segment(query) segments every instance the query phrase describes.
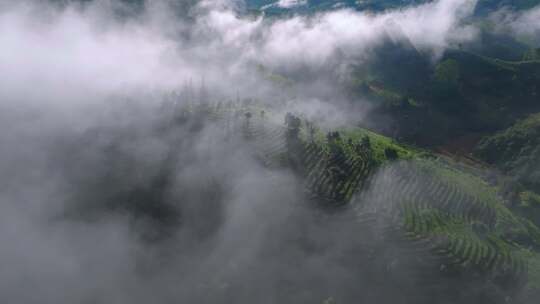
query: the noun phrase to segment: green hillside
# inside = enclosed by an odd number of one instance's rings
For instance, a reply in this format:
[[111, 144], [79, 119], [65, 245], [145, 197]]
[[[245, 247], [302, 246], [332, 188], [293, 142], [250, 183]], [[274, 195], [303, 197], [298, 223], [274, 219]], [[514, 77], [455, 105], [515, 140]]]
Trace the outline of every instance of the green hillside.
[[357, 68], [348, 89], [357, 95], [367, 97], [376, 107], [375, 113], [390, 115], [395, 121], [394, 131], [374, 122], [370, 127], [414, 143], [431, 146], [443, 143], [447, 140], [474, 132], [479, 133], [490, 132], [507, 127], [524, 114], [538, 109], [537, 97], [540, 80], [540, 61], [530, 60], [531, 54], [524, 55], [527, 60], [508, 61], [487, 57], [465, 50], [456, 49], [447, 51], [434, 66], [425, 55], [410, 47], [390, 44], [380, 50], [376, 59], [367, 66]]
[[[540, 269], [528, 270], [529, 264], [537, 268], [536, 256], [527, 248], [540, 248], [540, 230], [530, 221], [510, 210], [498, 194], [499, 188], [490, 185], [480, 177], [458, 168], [457, 164], [432, 157], [425, 153], [394, 144], [388, 139], [367, 131], [341, 130], [339, 137], [331, 136], [326, 142], [310, 143], [306, 146], [304, 157], [309, 191], [319, 199], [350, 202], [361, 217], [377, 214], [377, 222], [386, 226], [393, 238], [397, 236], [418, 245], [415, 254], [424, 251], [438, 260], [439, 275], [443, 276], [458, 273], [462, 276], [480, 276], [492, 277], [511, 293], [524, 288], [530, 293], [539, 292], [540, 282], [536, 274]], [[392, 157], [383, 157], [381, 151], [396, 150]], [[366, 138], [370, 138], [371, 148], [366, 148]], [[349, 187], [352, 183], [355, 190], [351, 193]]]
[[496, 166], [508, 174], [516, 177], [518, 181], [531, 188], [540, 192], [540, 114], [534, 114], [524, 119], [520, 120], [509, 128], [487, 137], [482, 140], [477, 147], [475, 153], [477, 156]]
[[[240, 169], [250, 166], [262, 170], [268, 191], [276, 195], [283, 191], [282, 172], [290, 172], [298, 181], [298, 196], [284, 201], [266, 201], [273, 212], [291, 212], [280, 224], [289, 228], [285, 239], [268, 239], [269, 247], [277, 241], [280, 249], [301, 253], [302, 260], [294, 260], [303, 270], [320, 276], [320, 269], [311, 270], [309, 261], [328, 250], [338, 250], [336, 261], [340, 267], [354, 268], [353, 275], [363, 276], [368, 272], [373, 279], [363, 284], [373, 292], [373, 299], [387, 304], [396, 294], [406, 298], [406, 303], [433, 303], [433, 297], [443, 294], [456, 303], [505, 303], [506, 299], [518, 300], [533, 297], [540, 289], [540, 231], [531, 218], [517, 208], [510, 208], [497, 185], [489, 184], [477, 170], [413, 146], [408, 146], [369, 130], [356, 127], [330, 129], [291, 113], [283, 115], [249, 99], [237, 102], [164, 104], [152, 123], [122, 124], [118, 127], [101, 127], [88, 133], [57, 154], [66, 156], [60, 160], [76, 188], [71, 199], [76, 203], [61, 216], [91, 221], [106, 214], [128, 214], [133, 224], [134, 233], [150, 244], [168, 241], [179, 227], [187, 227], [204, 242], [213, 238], [223, 220], [222, 211], [228, 207], [225, 199], [230, 191], [229, 172], [211, 164], [204, 168], [193, 184], [193, 173], [178, 181], [175, 170], [189, 170], [194, 160], [206, 162], [209, 153], [241, 153], [240, 162], [229, 165]], [[323, 301], [332, 295], [326, 290], [310, 290], [311, 283], [300, 282], [289, 276], [292, 286], [280, 292], [279, 297], [286, 303]], [[242, 290], [251, 283], [224, 278], [204, 287], [207, 292], [234, 299], [228, 291]], [[132, 151], [138, 146], [159, 148], [161, 157], [149, 158], [145, 149], [140, 155]], [[211, 145], [204, 153], [192, 154], [184, 152], [203, 143]], [[256, 193], [243, 203], [248, 210], [258, 197]], [[537, 197], [529, 195], [526, 199], [528, 205], [538, 205]], [[171, 202], [170, 191], [175, 191], [180, 199]], [[268, 259], [279, 254], [272, 251], [264, 256]], [[150, 115], [145, 111], [131, 111], [140, 115]], [[306, 210], [299, 216], [293, 212], [299, 209]], [[91, 174], [80, 168], [93, 167]], [[267, 215], [262, 213], [255, 216], [258, 220]], [[228, 289], [222, 288], [223, 284], [234, 284]], [[204, 130], [212, 130], [210, 139]], [[146, 142], [148, 138], [154, 139], [150, 146]]]
[[[370, 229], [382, 229], [381, 236], [388, 242], [396, 241], [401, 255], [386, 263], [408, 263], [413, 256], [421, 260], [423, 272], [410, 274], [431, 282], [425, 291], [438, 292], [450, 288], [446, 283], [460, 289], [455, 299], [466, 301], [479, 296], [452, 280], [457, 276], [466, 281], [486, 280], [506, 296], [512, 298], [528, 297], [540, 289], [538, 256], [534, 248], [540, 248], [540, 231], [535, 224], [507, 207], [507, 203], [500, 196], [498, 187], [490, 184], [474, 171], [416, 148], [403, 146], [384, 136], [359, 128], [345, 128], [334, 131], [323, 132], [314, 124], [291, 114], [287, 114], [285, 127], [270, 121], [271, 115], [267, 114], [251, 116], [245, 126], [248, 138], [255, 146], [260, 159], [264, 159], [267, 166], [283, 166], [292, 168], [304, 181], [306, 195], [314, 202], [328, 210], [343, 208], [352, 208], [360, 225], [368, 225]], [[249, 108], [242, 111], [257, 113]]]

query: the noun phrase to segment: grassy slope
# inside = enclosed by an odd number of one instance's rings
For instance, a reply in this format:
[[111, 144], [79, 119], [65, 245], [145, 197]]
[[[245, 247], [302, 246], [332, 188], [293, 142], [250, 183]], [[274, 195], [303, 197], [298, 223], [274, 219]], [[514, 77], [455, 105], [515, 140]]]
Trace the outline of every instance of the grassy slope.
[[[418, 250], [437, 258], [442, 268], [434, 278], [457, 272], [462, 274], [465, 280], [470, 277], [504, 278], [513, 282], [508, 290], [522, 286], [528, 295], [540, 291], [540, 255], [535, 248], [540, 248], [540, 232], [536, 226], [508, 208], [505, 202], [498, 194], [500, 190], [486, 182], [472, 171], [467, 171], [448, 160], [442, 160], [423, 150], [402, 145], [389, 138], [362, 128], [343, 128], [338, 130], [340, 138], [329, 143], [325, 132], [317, 130], [312, 140], [306, 125], [303, 121], [300, 130], [300, 139], [309, 150], [303, 153], [303, 170], [306, 181], [306, 191], [314, 197], [320, 196], [324, 199], [344, 199], [357, 206], [359, 214], [370, 204], [395, 206], [383, 215], [392, 215], [387, 222], [392, 231], [398, 231], [412, 247], [423, 244]], [[273, 157], [287, 152], [287, 145], [282, 141], [286, 131], [281, 121], [268, 110], [264, 117], [258, 114], [263, 108], [251, 105], [228, 110], [223, 107], [214, 111], [211, 106], [206, 112], [219, 121], [228, 112], [254, 112], [250, 123], [246, 124], [251, 141], [260, 154], [287, 165], [283, 157]], [[370, 152], [359, 152], [354, 146], [367, 136], [370, 140]], [[351, 186], [361, 193], [368, 188], [372, 196], [367, 198], [350, 192]], [[396, 151], [397, 158], [388, 158], [388, 149]], [[245, 119], [244, 115], [237, 115], [238, 119]], [[339, 174], [340, 169], [346, 176]]]
[[[413, 147], [409, 147], [399, 144], [390, 138], [364, 128], [344, 127], [336, 130], [341, 134], [343, 144], [345, 149], [348, 150], [349, 148], [346, 143], [350, 140], [354, 143], [360, 142], [363, 137], [367, 135], [370, 139], [374, 159], [380, 164], [381, 164], [388, 160], [384, 153], [385, 149], [394, 149], [398, 154], [400, 159], [409, 159], [421, 153], [426, 153]], [[324, 132], [318, 131], [315, 137], [315, 141], [325, 149], [328, 149], [325, 134]], [[302, 133], [304, 140], [307, 140], [307, 131], [303, 128]]]
[[[479, 176], [461, 169], [447, 160], [440, 160], [428, 153], [416, 148], [401, 145], [389, 138], [362, 128], [343, 128], [339, 130], [341, 137], [339, 143], [348, 154], [355, 154], [349, 146], [366, 136], [370, 138], [373, 158], [380, 168], [394, 168], [396, 163], [405, 161], [406, 165], [398, 170], [398, 175], [406, 180], [398, 185], [382, 185], [375, 196], [382, 198], [381, 204], [396, 200], [392, 203], [400, 206], [399, 217], [403, 221], [392, 225], [402, 225], [403, 232], [412, 240], [422, 239], [432, 243], [433, 253], [440, 258], [445, 266], [465, 273], [474, 272], [492, 272], [494, 276], [516, 276], [517, 281], [525, 272], [527, 293], [537, 292], [540, 288], [540, 263], [536, 251], [527, 248], [540, 246], [540, 231], [533, 223], [509, 209], [498, 193], [500, 189], [489, 184]], [[324, 133], [319, 131], [315, 137], [315, 143], [328, 151], [330, 149]], [[398, 151], [399, 160], [391, 160], [386, 157], [384, 151], [389, 148]], [[434, 192], [431, 196], [422, 195], [422, 191]], [[307, 132], [304, 128], [302, 138], [308, 140]], [[524, 266], [528, 265], [529, 270], [521, 272]], [[508, 273], [508, 268], [516, 272]], [[447, 240], [440, 244], [441, 239]]]

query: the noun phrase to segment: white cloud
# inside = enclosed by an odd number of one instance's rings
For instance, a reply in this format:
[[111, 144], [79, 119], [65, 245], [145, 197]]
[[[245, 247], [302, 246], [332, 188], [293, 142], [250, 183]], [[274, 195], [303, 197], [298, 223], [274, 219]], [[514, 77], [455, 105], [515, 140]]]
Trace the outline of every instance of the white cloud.
[[284, 8], [290, 8], [298, 6], [306, 5], [307, 4], [307, 0], [280, 0], [277, 2], [277, 6]]
[[[417, 47], [432, 52], [438, 52], [454, 42], [473, 38], [474, 31], [462, 22], [472, 11], [475, 0], [441, 0], [430, 4], [377, 14], [370, 14], [348, 10], [338, 10], [309, 17], [297, 16], [281, 20], [269, 20], [241, 17], [232, 9], [229, 1], [204, 1], [187, 13], [191, 19], [185, 21], [168, 8], [168, 2], [149, 2], [146, 10], [139, 18], [120, 21], [113, 18], [110, 1], [99, 1], [82, 9], [73, 6], [62, 11], [47, 9], [37, 3], [6, 5], [0, 13], [0, 70], [7, 71], [0, 78], [3, 84], [0, 93], [3, 100], [22, 96], [27, 99], [81, 99], [81, 91], [83, 97], [145, 89], [167, 90], [178, 86], [190, 78], [198, 80], [204, 77], [210, 85], [219, 85], [223, 90], [245, 86], [251, 88], [262, 85], [257, 77], [249, 74], [248, 65], [259, 61], [269, 67], [321, 66], [335, 55], [336, 51], [348, 57], [362, 57], [388, 34], [400, 37], [404, 35]], [[33, 84], [34, 90], [28, 91], [28, 84]]]
[[[358, 56], [375, 45], [388, 35], [407, 37], [418, 48], [437, 53], [453, 43], [473, 39], [476, 32], [474, 28], [463, 23], [466, 18], [470, 17], [476, 4], [476, 0], [441, 0], [429, 4], [376, 14], [371, 14], [347, 10], [340, 10], [322, 13], [314, 16], [299, 16], [271, 22], [251, 21], [239, 18], [231, 11], [221, 11], [218, 16], [215, 12], [201, 18], [210, 20], [207, 24], [211, 25], [221, 38], [237, 32], [243, 33], [239, 40], [235, 40], [237, 45], [243, 45], [242, 56], [250, 56], [270, 64], [282, 65], [299, 64], [319, 65], [339, 50], [350, 56]], [[229, 22], [226, 27], [220, 27], [216, 16], [222, 19], [235, 20], [237, 22]]]
[[490, 17], [492, 22], [495, 26], [495, 29], [502, 32], [508, 32], [520, 38], [532, 41], [534, 43], [540, 43], [540, 6], [528, 10], [517, 12], [506, 9], [502, 9], [494, 13]]

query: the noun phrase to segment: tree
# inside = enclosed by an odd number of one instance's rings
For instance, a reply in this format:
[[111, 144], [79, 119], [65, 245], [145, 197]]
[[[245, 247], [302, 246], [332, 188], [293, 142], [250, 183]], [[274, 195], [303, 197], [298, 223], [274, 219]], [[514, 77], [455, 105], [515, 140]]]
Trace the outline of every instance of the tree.
[[307, 121], [305, 122], [306, 126], [307, 130], [308, 130], [309, 138], [311, 142], [314, 142], [316, 130], [316, 128], [313, 122]]
[[252, 117], [252, 113], [248, 111], [249, 112], [244, 113], [245, 119], [245, 126], [244, 131], [246, 139], [251, 137], [250, 129], [249, 131], [250, 125], [250, 121]]
[[290, 113], [287, 113], [285, 117], [285, 125], [286, 123], [288, 129], [287, 132], [288, 136], [296, 137], [297, 139], [300, 130], [301, 122], [300, 118], [299, 118], [294, 115]]
[[294, 168], [298, 168], [301, 163], [302, 144], [299, 138], [299, 135], [301, 123], [301, 119], [290, 113], [285, 114], [285, 122], [287, 129], [285, 135], [288, 157], [290, 165]]
[[327, 135], [327, 140], [329, 144], [333, 144], [342, 139], [341, 138], [339, 131], [335, 131], [333, 132], [328, 132]]
[[340, 158], [344, 156], [344, 152], [340, 133], [337, 131], [333, 131], [335, 132], [328, 132], [327, 135], [327, 139], [330, 149], [331, 157]]
[[360, 143], [362, 148], [367, 149], [367, 150], [371, 149], [371, 144], [370, 137], [366, 135], [365, 135], [361, 138], [361, 142]]
[[364, 153], [368, 154], [371, 153], [371, 144], [370, 137], [366, 135], [363, 135], [359, 143], [354, 146], [356, 153]]
[[396, 150], [394, 148], [386, 147], [384, 151], [386, 158], [390, 160], [394, 160], [398, 158], [398, 154]]

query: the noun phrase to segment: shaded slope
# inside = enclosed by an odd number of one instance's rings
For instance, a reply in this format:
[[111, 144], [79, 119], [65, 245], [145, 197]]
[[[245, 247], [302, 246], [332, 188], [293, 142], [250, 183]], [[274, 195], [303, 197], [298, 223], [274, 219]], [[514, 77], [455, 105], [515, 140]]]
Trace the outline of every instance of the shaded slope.
[[520, 182], [540, 192], [540, 114], [534, 114], [518, 122], [509, 128], [493, 135], [485, 138], [480, 142], [476, 149], [475, 154], [479, 157], [503, 170], [510, 175], [515, 176]]

